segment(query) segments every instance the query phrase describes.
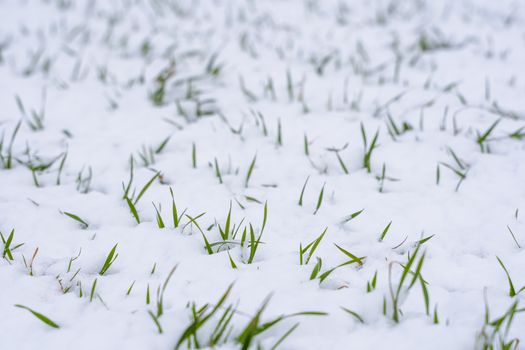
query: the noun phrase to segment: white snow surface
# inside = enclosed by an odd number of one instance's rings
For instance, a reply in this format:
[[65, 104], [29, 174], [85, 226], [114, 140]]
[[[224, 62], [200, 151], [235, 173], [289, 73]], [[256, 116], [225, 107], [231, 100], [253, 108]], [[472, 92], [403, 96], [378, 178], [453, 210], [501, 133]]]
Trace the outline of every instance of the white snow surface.
[[[271, 349], [296, 323], [298, 327], [278, 344], [278, 349], [481, 349], [487, 341], [498, 350], [500, 338], [518, 349], [525, 349], [525, 291], [517, 293], [525, 283], [525, 9], [524, 1], [458, 0], [337, 0], [114, 0], [0, 0], [0, 228], [2, 234], [0, 270], [0, 349], [173, 349], [192, 320], [192, 306], [213, 308], [229, 286], [233, 285], [228, 299], [196, 335], [201, 348], [210, 347], [210, 336], [228, 304], [237, 308], [228, 327], [229, 334], [211, 348], [241, 349], [240, 334], [269, 296], [259, 323], [308, 310], [325, 314], [288, 317], [254, 337], [249, 348]], [[133, 179], [128, 195], [134, 202], [142, 188], [156, 173], [160, 173], [136, 203], [139, 225], [122, 195], [130, 177], [130, 156], [134, 159]], [[394, 319], [392, 296], [412, 255], [418, 253], [400, 293], [398, 323]], [[490, 322], [503, 315], [517, 304], [512, 322], [497, 333], [484, 320], [488, 308]], [[220, 242], [230, 208], [237, 235], [207, 251], [203, 233], [210, 244]], [[308, 264], [300, 264], [299, 251], [327, 229]], [[250, 223], [256, 239], [262, 233], [265, 202], [268, 216], [253, 262], [249, 263]], [[376, 130], [379, 134], [370, 158], [370, 172], [364, 165], [363, 129], [370, 148]], [[163, 296], [164, 313], [157, 314], [157, 291], [176, 265]], [[337, 246], [363, 259], [337, 268], [321, 281], [318, 276], [350, 260]], [[109, 252], [116, 245], [117, 258], [104, 275], [99, 274]], [[179, 214], [186, 208], [178, 228], [173, 227], [171, 187]], [[17, 304], [44, 314], [60, 328], [53, 328]], [[517, 295], [510, 296], [508, 278], [497, 257], [509, 272]], [[319, 257], [323, 263], [315, 279], [310, 278]], [[154, 204], [167, 227], [158, 228]], [[87, 223], [87, 227], [63, 213], [72, 213]], [[193, 341], [181, 343], [180, 349], [198, 346]], [[244, 247], [240, 246], [243, 229], [248, 230]], [[149, 312], [159, 317], [160, 332]], [[422, 283], [428, 291], [428, 313]], [[249, 182], [246, 176], [256, 156]], [[382, 241], [380, 233], [392, 222]], [[375, 287], [367, 288], [377, 272]], [[301, 206], [300, 193], [307, 179]], [[349, 215], [364, 210], [346, 223]]]

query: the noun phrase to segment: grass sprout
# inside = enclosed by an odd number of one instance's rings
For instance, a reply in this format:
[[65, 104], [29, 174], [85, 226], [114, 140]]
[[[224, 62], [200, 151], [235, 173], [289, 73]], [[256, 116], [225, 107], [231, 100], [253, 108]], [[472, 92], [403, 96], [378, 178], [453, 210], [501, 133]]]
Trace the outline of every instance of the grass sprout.
[[303, 247], [301, 243], [299, 247], [300, 265], [307, 265], [312, 257], [327, 231], [328, 228], [325, 228], [321, 235], [305, 246]]
[[89, 224], [84, 220], [79, 217], [79, 216], [69, 212], [63, 212], [63, 214], [78, 222], [82, 227], [83, 229], [87, 229], [89, 226]]
[[61, 327], [56, 323], [46, 316], [26, 306], [18, 304], [14, 305], [16, 307], [27, 310], [28, 311], [34, 316], [42, 322], [50, 327], [57, 329]]
[[499, 257], [496, 257], [500, 265], [503, 269], [507, 277], [508, 282], [509, 286], [509, 296], [512, 297], [513, 297], [519, 294], [524, 291], [525, 291], [525, 286], [524, 286], [517, 290], [515, 288], [512, 280], [510, 274], [502, 261]]
[[118, 244], [114, 244], [116, 245], [111, 249], [106, 258], [106, 259], [103, 264], [100, 271], [99, 270], [99, 275], [104, 275], [108, 270], [117, 258], [118, 257], [118, 253], [116, 253], [116, 251]]

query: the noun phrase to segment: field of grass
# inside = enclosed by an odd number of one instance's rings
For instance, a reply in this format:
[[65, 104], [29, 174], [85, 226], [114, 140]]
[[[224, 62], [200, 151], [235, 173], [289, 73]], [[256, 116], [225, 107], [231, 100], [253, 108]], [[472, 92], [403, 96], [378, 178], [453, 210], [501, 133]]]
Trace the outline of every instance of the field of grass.
[[0, 0], [0, 328], [3, 333], [0, 349], [412, 349], [454, 349], [525, 350], [525, 2], [516, 0], [266, 0]]

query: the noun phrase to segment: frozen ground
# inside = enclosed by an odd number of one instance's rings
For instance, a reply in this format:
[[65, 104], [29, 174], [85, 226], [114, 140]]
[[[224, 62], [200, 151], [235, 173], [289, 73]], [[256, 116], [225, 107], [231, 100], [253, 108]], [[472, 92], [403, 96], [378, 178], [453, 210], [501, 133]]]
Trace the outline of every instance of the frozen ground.
[[[55, 0], [0, 0], [0, 229], [4, 241], [0, 245], [0, 309], [1, 349], [172, 349], [176, 348], [347, 349], [525, 349], [525, 259], [525, 5], [522, 1], [458, 0], [351, 1], [159, 0], [85, 1]], [[174, 221], [171, 191], [178, 210]]]

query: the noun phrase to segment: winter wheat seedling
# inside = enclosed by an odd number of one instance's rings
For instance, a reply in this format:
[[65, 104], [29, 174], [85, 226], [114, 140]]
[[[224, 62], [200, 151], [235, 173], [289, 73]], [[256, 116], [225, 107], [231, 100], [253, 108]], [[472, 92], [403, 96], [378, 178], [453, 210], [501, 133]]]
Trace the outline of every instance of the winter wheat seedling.
[[57, 329], [61, 327], [56, 323], [46, 316], [26, 306], [18, 304], [14, 306], [20, 308], [27, 310], [28, 311], [38, 319], [42, 322], [51, 327]]
[[516, 290], [513, 283], [509, 273], [507, 269], [499, 257], [496, 257], [499, 263], [503, 269], [507, 277], [509, 286], [509, 296], [512, 297], [513, 297], [519, 294], [525, 290], [525, 286], [521, 287], [520, 289], [516, 291]]
[[366, 290], [368, 294], [369, 293], [375, 290], [377, 282], [377, 270], [376, 270], [373, 276], [372, 280], [367, 282], [367, 286]]
[[328, 228], [325, 228], [321, 235], [308, 244], [304, 247], [300, 243], [299, 249], [300, 261], [300, 265], [307, 265], [312, 257], [323, 238]]
[[354, 318], [359, 322], [363, 324], [365, 323], [363, 318], [357, 313], [356, 312], [346, 308], [342, 307], [341, 308], [341, 309], [350, 315]]
[[125, 197], [126, 202], [134, 218], [138, 225], [139, 223], [140, 225], [140, 218], [138, 214], [137, 210], [135, 206], [131, 200], [129, 198]]
[[220, 169], [218, 163], [217, 158], [214, 158], [215, 175], [218, 179], [220, 184], [224, 183], [223, 182]]
[[513, 239], [518, 248], [522, 249], [521, 248], [521, 247], [516, 238], [513, 232], [509, 226], [507, 224], [507, 228]]
[[309, 180], [309, 175], [306, 179], [304, 184], [301, 190], [300, 196], [299, 198], [298, 205], [301, 206], [303, 205], [303, 200], [304, 194], [307, 184]]
[[12, 252], [23, 245], [25, 243], [21, 243], [12, 247], [14, 236], [15, 229], [12, 229], [7, 239], [5, 239], [5, 238], [1, 232], [0, 233], [0, 237], [2, 241], [3, 245], [4, 244], [2, 257], [5, 259], [7, 255], [7, 260], [9, 260], [13, 261], [14, 259]]
[[160, 177], [160, 172], [156, 172], [155, 174], [143, 187], [136, 198], [133, 203], [135, 205], [137, 204], [144, 194], [155, 180]]
[[63, 214], [78, 222], [81, 226], [83, 229], [87, 229], [89, 226], [89, 225], [86, 221], [82, 219], [78, 216], [74, 214], [67, 212], [63, 212]]
[[355, 212], [349, 215], [343, 219], [341, 223], [343, 224], [348, 222], [352, 220], [361, 214], [364, 210], [365, 209], [361, 209], [361, 210]]
[[99, 270], [99, 275], [104, 275], [118, 257], [118, 253], [116, 253], [116, 249], [118, 245], [119, 244], [115, 244], [115, 245], [110, 251], [107, 256], [105, 261], [102, 266], [100, 272]]
[[386, 236], [386, 235], [388, 232], [392, 223], [392, 222], [391, 220], [388, 224], [383, 230], [379, 238], [379, 241], [382, 242]]
[[4, 133], [0, 140], [0, 163], [4, 169], [11, 169], [13, 166], [13, 145], [21, 125], [21, 120], [16, 125], [12, 134], [9, 142], [6, 147], [6, 154], [3, 153], [4, 145]]
[[480, 133], [479, 131], [476, 132], [477, 134], [476, 142], [479, 146], [482, 153], [487, 153], [491, 151], [486, 143], [489, 137], [501, 120], [502, 119], [497, 119], [484, 133]]
[[170, 193], [172, 200], [172, 212], [173, 224], [174, 228], [178, 228], [182, 218], [184, 215], [186, 211], [186, 209], [185, 208], [179, 216], [177, 208], [174, 198], [174, 196], [172, 188], [170, 186]]
[[249, 166], [245, 180], [245, 187], [248, 187], [248, 184], [255, 166], [256, 162], [257, 154], [255, 154], [253, 159]]
[[196, 145], [194, 141], [192, 144], [192, 153], [191, 151], [192, 159], [192, 167], [195, 168], [197, 167], [197, 154]]
[[327, 183], [324, 183], [320, 192], [318, 198], [316, 206], [316, 208], [313, 214], [316, 215], [322, 204], [323, 200], [325, 185]]
[[158, 209], [154, 202], [152, 202], [152, 204], [154, 207], [156, 214], [156, 220], [158, 228], [161, 229], [165, 228], [165, 226], [164, 222], [160, 213], [160, 203]]
[[361, 124], [361, 131], [364, 149], [363, 162], [363, 166], [367, 171], [369, 174], [371, 171], [371, 159], [373, 152], [377, 146], [377, 142], [379, 134], [379, 130], [377, 130], [369, 146], [368, 145], [367, 137], [366, 132], [362, 123]]

